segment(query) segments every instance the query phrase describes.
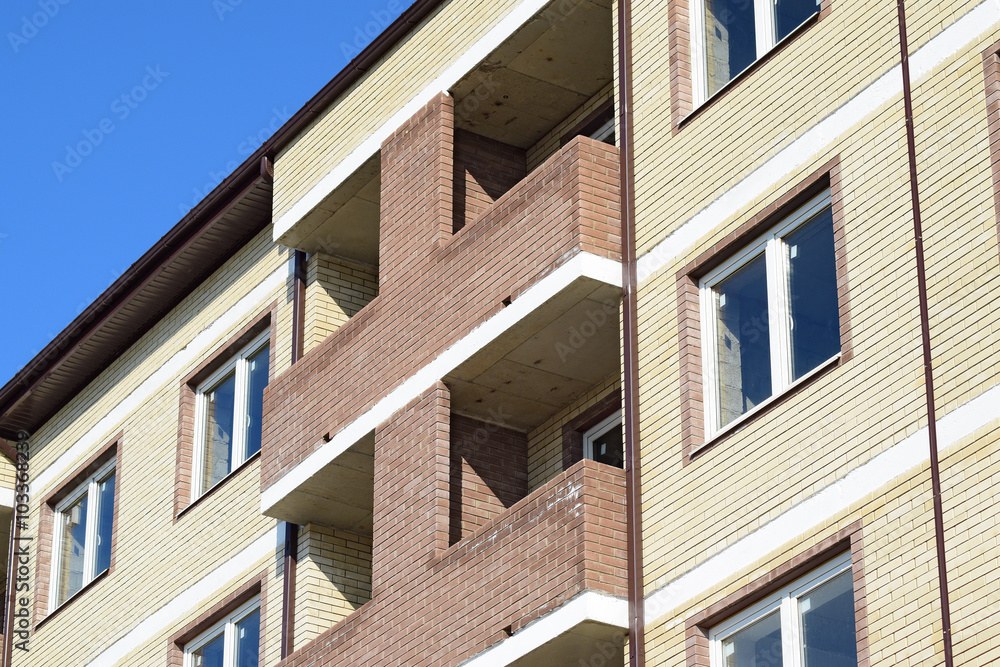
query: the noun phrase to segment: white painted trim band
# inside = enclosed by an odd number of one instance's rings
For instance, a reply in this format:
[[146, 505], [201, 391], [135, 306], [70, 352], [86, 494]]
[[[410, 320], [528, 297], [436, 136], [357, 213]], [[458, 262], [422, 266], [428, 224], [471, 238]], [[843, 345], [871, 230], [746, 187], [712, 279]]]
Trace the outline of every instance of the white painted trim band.
[[279, 532], [275, 526], [236, 555], [172, 599], [147, 617], [88, 664], [88, 667], [110, 667], [166, 630], [179, 619], [192, 614], [202, 604], [234, 579], [259, 563], [273, 558], [280, 548]]
[[628, 603], [624, 599], [593, 591], [585, 591], [557, 609], [536, 620], [511, 637], [490, 648], [460, 665], [464, 667], [502, 667], [508, 665], [585, 622], [595, 622], [628, 630]]
[[[901, 66], [895, 65], [852, 99], [812, 127], [710, 204], [685, 222], [637, 260], [638, 283], [644, 282], [660, 269], [686, 253], [704, 236], [733, 217], [795, 170], [819, 157], [840, 137], [902, 92]], [[993, 30], [1000, 19], [1000, 0], [987, 0], [941, 31], [910, 57], [911, 80], [915, 82], [929, 74], [947, 59], [974, 44], [985, 34]]]
[[227, 333], [243, 318], [261, 307], [276, 289], [284, 285], [290, 272], [291, 260], [287, 260], [212, 323], [200, 331], [190, 342], [144, 380], [125, 398], [110, 410], [75, 443], [33, 479], [30, 485], [30, 492], [33, 496], [64, 475], [72, 464], [96, 447], [110, 433], [121, 425], [129, 415], [165, 384], [184, 371], [186, 367], [218, 339]]
[[13, 508], [15, 504], [15, 494], [14, 489], [0, 488], [0, 506]]
[[[840, 479], [724, 549], [650, 595], [645, 600], [646, 624], [657, 623], [671, 612], [731, 578], [762, 560], [779, 548], [847, 510], [851, 506], [889, 484], [894, 479], [928, 462], [930, 458], [928, 428], [924, 427], [850, 472]], [[938, 420], [938, 451], [942, 452], [1000, 417], [1000, 385], [996, 385]]]
[[279, 502], [366, 435], [450, 372], [579, 278], [589, 278], [611, 285], [621, 287], [621, 263], [585, 252], [581, 252], [532, 286], [508, 306], [486, 321], [423, 367], [412, 376], [377, 402], [367, 411], [338, 431], [329, 442], [316, 444], [313, 452], [261, 494], [261, 512], [265, 514]]
[[273, 239], [277, 242], [327, 197], [339, 187], [357, 170], [380, 150], [383, 142], [438, 94], [447, 91], [498, 47], [518, 29], [546, 6], [551, 0], [525, 0], [501, 20], [420, 92], [395, 113], [372, 134], [364, 140], [273, 223]]

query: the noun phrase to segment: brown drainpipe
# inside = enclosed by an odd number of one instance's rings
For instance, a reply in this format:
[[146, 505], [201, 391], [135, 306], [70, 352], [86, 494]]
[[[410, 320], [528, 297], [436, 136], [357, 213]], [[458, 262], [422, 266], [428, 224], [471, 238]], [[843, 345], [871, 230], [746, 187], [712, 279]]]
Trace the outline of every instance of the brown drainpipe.
[[[287, 522], [285, 526], [283, 563], [284, 567], [282, 606], [282, 621], [280, 658], [285, 660], [294, 650], [294, 605], [299, 525]], [[303, 356], [305, 311], [306, 269], [307, 257], [305, 252], [296, 250], [294, 254], [293, 267], [294, 286], [293, 291], [292, 344], [291, 361], [293, 365]]]
[[933, 500], [933, 510], [943, 638], [946, 667], [954, 667], [944, 534], [943, 512], [937, 438], [930, 328], [922, 227], [919, 199], [915, 141], [915, 135], [908, 53], [904, 0], [897, 0], [901, 61], [911, 196], [913, 214], [919, 307], [923, 355]]
[[618, 0], [619, 142], [621, 185], [621, 234], [623, 277], [623, 419], [626, 466], [626, 497], [627, 563], [629, 624], [629, 667], [645, 667], [644, 612], [644, 592], [642, 554], [640, 463], [637, 308], [634, 153], [633, 141], [631, 7], [631, 0]]

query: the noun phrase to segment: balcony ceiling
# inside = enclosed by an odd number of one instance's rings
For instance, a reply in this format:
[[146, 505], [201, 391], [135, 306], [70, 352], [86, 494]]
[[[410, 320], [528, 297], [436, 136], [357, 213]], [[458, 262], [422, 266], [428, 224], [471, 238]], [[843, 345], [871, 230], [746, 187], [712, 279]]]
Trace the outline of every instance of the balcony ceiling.
[[587, 621], [577, 625], [565, 633], [556, 637], [523, 657], [511, 663], [508, 667], [548, 667], [552, 665], [621, 665], [625, 659], [624, 650], [624, 636], [628, 636], [626, 629], [591, 621]]
[[620, 297], [620, 288], [587, 279], [581, 279], [552, 299], [504, 336], [487, 346], [449, 374], [444, 380], [452, 392], [452, 410], [459, 414], [523, 431], [533, 429], [607, 377], [620, 371], [619, 323], [618, 304]]
[[583, 0], [579, 2], [563, 3], [556, 0], [532, 19], [453, 87], [451, 91], [456, 101], [456, 126], [523, 149], [529, 148], [613, 80], [612, 8], [610, 0]]
[[374, 466], [374, 431], [352, 445], [269, 511], [267, 515], [304, 525], [314, 522], [363, 535], [371, 535], [373, 526]]

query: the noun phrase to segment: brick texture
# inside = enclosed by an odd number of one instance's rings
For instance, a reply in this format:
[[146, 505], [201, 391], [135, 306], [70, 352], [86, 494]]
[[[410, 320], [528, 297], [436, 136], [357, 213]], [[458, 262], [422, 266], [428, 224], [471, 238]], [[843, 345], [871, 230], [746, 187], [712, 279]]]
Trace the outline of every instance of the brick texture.
[[448, 468], [450, 392], [441, 382], [375, 430], [374, 507], [372, 551], [372, 583], [374, 595], [378, 596], [405, 584], [406, 578], [426, 564], [428, 556], [443, 551], [448, 546]]
[[[283, 667], [305, 667], [395, 665], [423, 665], [429, 667], [458, 664], [505, 638], [504, 627], [515, 632], [587, 589], [624, 597], [626, 593], [625, 570], [624, 471], [583, 460], [436, 558], [426, 555], [410, 566], [410, 575], [396, 587], [383, 588], [369, 603], [279, 664]], [[393, 420], [396, 434], [414, 427], [418, 406], [425, 416], [425, 429], [439, 421], [438, 413], [443, 398], [441, 388], [436, 388], [410, 406], [405, 415]]]
[[454, 543], [470, 535], [528, 494], [528, 451], [526, 434], [521, 432], [459, 415], [452, 415], [450, 432], [449, 531], [450, 542]]
[[453, 230], [457, 232], [489, 209], [498, 199], [526, 176], [526, 154], [524, 150], [460, 129], [455, 129], [454, 164], [454, 189]]
[[[500, 198], [471, 224], [452, 236], [451, 187], [453, 165], [446, 162], [451, 153], [440, 146], [449, 142], [450, 98], [441, 96], [390, 137], [382, 154], [383, 176], [380, 285], [379, 296], [270, 385], [265, 392], [263, 449], [261, 486], [265, 489], [312, 452], [325, 435], [335, 433], [405, 379], [503, 307], [503, 300], [514, 297], [581, 251], [620, 260], [618, 150], [585, 137], [576, 138]], [[422, 170], [412, 166], [397, 173], [397, 159], [427, 161]], [[365, 379], [344, 384], [344, 378]], [[399, 197], [394, 188], [409, 194]], [[418, 147], [407, 150], [407, 141]]]

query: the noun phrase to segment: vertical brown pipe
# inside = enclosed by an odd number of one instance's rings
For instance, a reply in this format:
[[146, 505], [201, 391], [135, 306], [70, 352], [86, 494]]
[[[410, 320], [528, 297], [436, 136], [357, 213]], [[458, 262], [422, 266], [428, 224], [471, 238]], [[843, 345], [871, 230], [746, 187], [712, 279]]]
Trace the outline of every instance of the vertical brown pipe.
[[[283, 563], [284, 569], [282, 603], [282, 621], [280, 658], [285, 659], [294, 649], [294, 612], [295, 584], [298, 544], [298, 524], [286, 522], [285, 527]], [[296, 249], [293, 262], [293, 304], [291, 361], [293, 365], [303, 356], [304, 340], [306, 272], [307, 257], [305, 252]]]
[[901, 62], [911, 197], [915, 239], [919, 307], [923, 356], [933, 501], [933, 506], [943, 638], [946, 667], [954, 666], [944, 535], [943, 512], [937, 438], [929, 314], [917, 171], [914, 122], [910, 76], [904, 0], [897, 0], [898, 22], [900, 42]]
[[621, 183], [621, 232], [623, 279], [623, 418], [626, 466], [626, 508], [629, 629], [629, 667], [645, 667], [644, 612], [644, 595], [642, 550], [638, 373], [637, 294], [633, 125], [631, 13], [631, 0], [618, 0], [619, 144]]

